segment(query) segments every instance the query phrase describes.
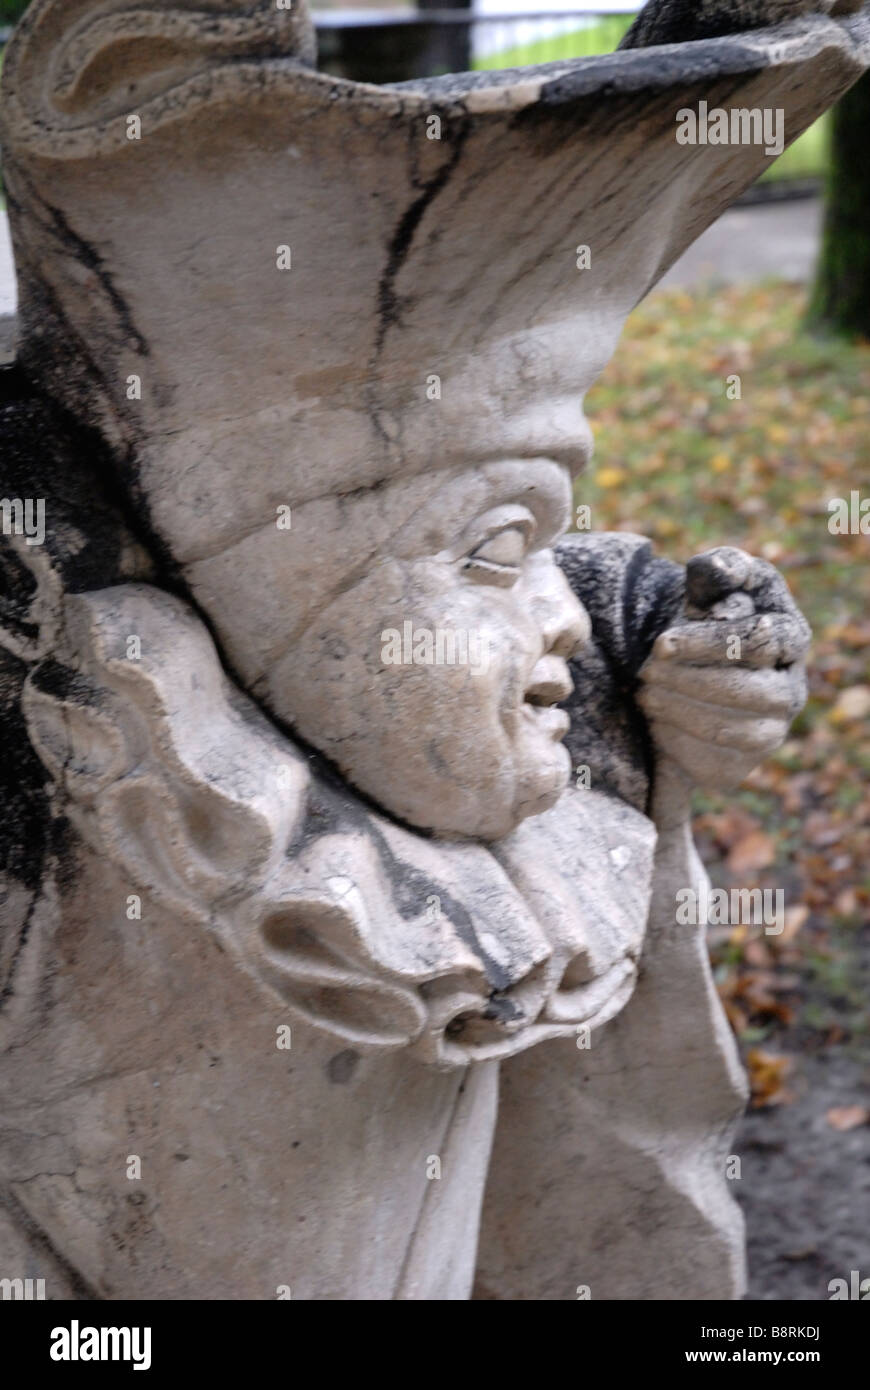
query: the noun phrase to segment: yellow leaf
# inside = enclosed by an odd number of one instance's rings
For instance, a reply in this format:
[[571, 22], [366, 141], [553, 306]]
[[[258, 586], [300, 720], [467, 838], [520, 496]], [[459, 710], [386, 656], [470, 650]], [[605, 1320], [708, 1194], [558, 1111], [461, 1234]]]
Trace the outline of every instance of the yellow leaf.
[[606, 467], [601, 469], [596, 473], [595, 478], [600, 487], [607, 489], [618, 486], [624, 482], [627, 476], [625, 470], [613, 467]]
[[850, 723], [856, 721], [863, 720], [870, 711], [870, 685], [856, 685], [842, 691], [838, 697], [836, 703], [828, 715], [830, 722], [839, 725]]
[[768, 1053], [759, 1048], [750, 1048], [747, 1053], [746, 1059], [752, 1093], [752, 1103], [754, 1108], [784, 1103], [791, 1100], [791, 1095], [785, 1088], [785, 1080], [791, 1069], [791, 1058]]
[[790, 432], [788, 428], [778, 423], [774, 422], [769, 425], [766, 430], [766, 435], [769, 441], [776, 444], [782, 444], [787, 443], [790, 437]]

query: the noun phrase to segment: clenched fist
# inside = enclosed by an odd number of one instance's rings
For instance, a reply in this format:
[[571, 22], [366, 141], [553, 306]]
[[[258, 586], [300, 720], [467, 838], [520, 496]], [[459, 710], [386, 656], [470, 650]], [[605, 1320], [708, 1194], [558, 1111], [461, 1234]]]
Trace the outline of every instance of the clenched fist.
[[730, 788], [742, 782], [754, 766], [783, 743], [790, 724], [807, 699], [804, 662], [810, 643], [810, 629], [793, 601], [783, 578], [771, 565], [734, 548], [720, 547], [693, 559], [687, 567], [686, 603], [683, 618], [660, 635], [640, 672], [639, 704], [650, 722], [656, 751], [670, 757], [695, 784]]

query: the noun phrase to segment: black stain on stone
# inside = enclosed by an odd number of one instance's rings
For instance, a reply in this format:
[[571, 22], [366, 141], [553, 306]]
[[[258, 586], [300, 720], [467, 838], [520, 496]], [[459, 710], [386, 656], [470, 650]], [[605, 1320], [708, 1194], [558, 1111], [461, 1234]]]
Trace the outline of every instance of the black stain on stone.
[[336, 1084], [347, 1084], [352, 1078], [360, 1059], [360, 1055], [350, 1048], [336, 1054], [329, 1060], [326, 1070], [330, 1081]]
[[0, 652], [0, 724], [3, 736], [3, 756], [0, 760], [0, 797], [4, 810], [0, 828], [0, 870], [32, 892], [38, 889], [48, 840], [46, 783], [49, 776], [30, 743], [19, 697], [28, 668], [8, 652]]
[[66, 592], [81, 592], [108, 587], [118, 582], [124, 536], [120, 492], [110, 452], [98, 432], [81, 424], [36, 387], [19, 365], [0, 369], [0, 457], [3, 469], [2, 491], [7, 497], [39, 500], [45, 506], [45, 536], [29, 563], [31, 551], [0, 536], [0, 628], [14, 640], [0, 651], [0, 802], [5, 810], [0, 824], [0, 879], [24, 889], [32, 899], [4, 942], [0, 972], [0, 1007], [11, 997], [49, 859], [56, 882], [67, 883], [75, 872], [73, 837], [63, 813], [53, 806], [49, 774], [30, 741], [21, 703], [25, 682], [59, 700], [93, 704], [95, 696], [84, 681], [52, 658], [36, 659], [45, 609], [38, 599], [35, 560], [46, 561]]
[[417, 230], [428, 208], [446, 185], [459, 160], [470, 126], [467, 117], [456, 123], [455, 136], [449, 157], [433, 177], [424, 183], [418, 196], [402, 214], [391, 238], [386, 265], [378, 287], [378, 325], [376, 339], [376, 352], [380, 354], [389, 328], [399, 321], [401, 307], [395, 288], [395, 282], [406, 260]]
[[445, 887], [405, 862], [399, 860], [376, 825], [372, 823], [366, 828], [377, 844], [380, 859], [393, 887], [395, 903], [404, 920], [411, 921], [418, 917], [424, 904], [433, 896], [439, 898], [440, 910], [450, 922], [460, 939], [476, 954], [483, 964], [488, 982], [496, 992], [508, 989], [514, 982], [511, 973], [487, 951], [478, 936], [473, 919], [466, 906], [453, 896]]
[[87, 267], [98, 279], [109, 300], [126, 335], [141, 355], [147, 357], [149, 353], [148, 345], [134, 323], [130, 310], [111, 278], [100, 255], [91, 244], [74, 231], [64, 213], [57, 207], [43, 203], [53, 223], [55, 233], [73, 259]]
[[522, 1020], [524, 1014], [509, 997], [495, 990], [490, 996], [483, 1017], [501, 1024], [508, 1024]]

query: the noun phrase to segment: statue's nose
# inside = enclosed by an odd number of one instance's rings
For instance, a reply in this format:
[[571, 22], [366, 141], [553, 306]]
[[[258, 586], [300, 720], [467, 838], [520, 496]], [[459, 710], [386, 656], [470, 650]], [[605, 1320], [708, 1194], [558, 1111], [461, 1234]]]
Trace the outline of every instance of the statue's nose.
[[591, 624], [587, 612], [573, 593], [564, 576], [554, 561], [548, 568], [547, 581], [536, 597], [536, 614], [541, 625], [545, 652], [569, 661], [587, 643], [591, 635]]

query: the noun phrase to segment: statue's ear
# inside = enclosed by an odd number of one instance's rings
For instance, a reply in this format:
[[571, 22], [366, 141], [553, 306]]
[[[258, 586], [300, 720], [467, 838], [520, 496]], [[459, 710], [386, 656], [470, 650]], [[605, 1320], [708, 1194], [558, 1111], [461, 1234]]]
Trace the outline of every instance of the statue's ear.
[[139, 111], [151, 101], [177, 93], [183, 106], [183, 87], [221, 65], [250, 58], [286, 59], [310, 67], [316, 62], [316, 42], [306, 0], [294, 0], [287, 9], [270, 0], [203, 0], [194, 8], [172, 0], [146, 0], [132, 7], [128, 0], [34, 0], [8, 47], [4, 68], [4, 101], [17, 123], [28, 118], [46, 134], [92, 126]]

